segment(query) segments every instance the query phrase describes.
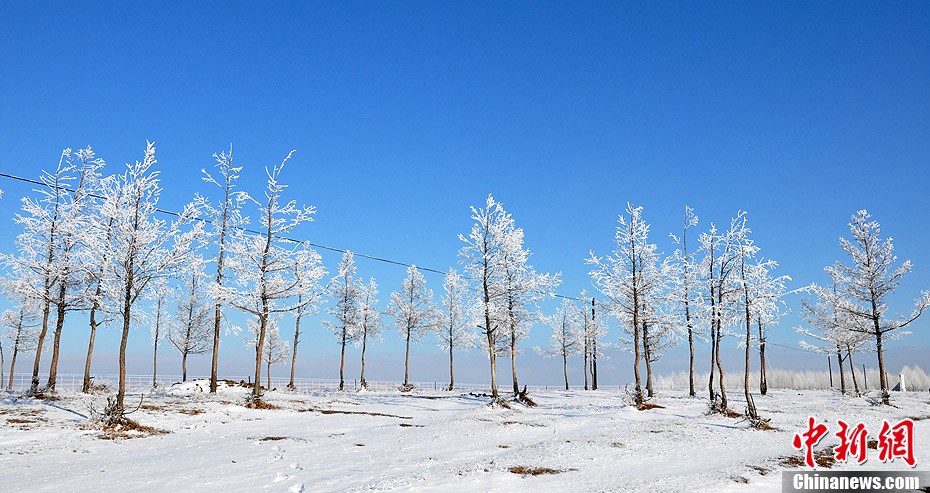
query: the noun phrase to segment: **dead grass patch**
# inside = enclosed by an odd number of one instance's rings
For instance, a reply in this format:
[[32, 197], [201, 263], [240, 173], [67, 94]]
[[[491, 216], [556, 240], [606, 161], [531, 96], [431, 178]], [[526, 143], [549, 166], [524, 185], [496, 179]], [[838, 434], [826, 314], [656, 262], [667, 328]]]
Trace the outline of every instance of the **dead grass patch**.
[[164, 407], [163, 406], [148, 404], [144, 404], [140, 406], [140, 409], [150, 411], [160, 411], [164, 409]]
[[647, 403], [645, 402], [637, 406], [637, 410], [642, 411], [644, 411], [654, 409], [665, 409], [665, 406], [653, 403]]
[[114, 425], [105, 427], [102, 431], [98, 438], [106, 440], [141, 438], [152, 436], [163, 435], [170, 433], [169, 431], [156, 428], [146, 425], [141, 424], [133, 420], [123, 417]]
[[508, 445], [499, 445], [498, 448], [505, 449], [507, 449], [511, 447]]
[[748, 484], [749, 482], [750, 481], [746, 478], [741, 476], [731, 476], [731, 479], [735, 482], [743, 484]]
[[245, 404], [245, 407], [251, 409], [276, 410], [281, 409], [280, 407], [269, 403], [262, 400], [252, 400]]
[[[817, 467], [828, 468], [832, 468], [836, 461], [832, 453], [832, 449], [824, 449], [819, 451], [814, 451], [814, 460]], [[781, 458], [779, 464], [784, 467], [806, 467], [806, 463], [804, 457], [800, 456], [786, 456]]]
[[535, 467], [513, 466], [508, 469], [509, 472], [523, 476], [533, 476], [557, 474], [569, 471], [573, 471], [577, 469], [569, 469], [563, 470], [544, 467]]
[[8, 418], [6, 419], [7, 423], [16, 424], [23, 424], [36, 423], [36, 421], [34, 420], [25, 419], [17, 418]]
[[908, 418], [914, 421], [919, 421], [926, 420], [930, 419], [930, 416], [924, 416], [920, 417], [914, 417]]
[[767, 475], [772, 470], [766, 467], [757, 465], [752, 465], [754, 466], [750, 466], [750, 468], [756, 471], [761, 475]]
[[258, 441], [278, 441], [287, 439], [289, 437], [281, 436], [267, 436], [262, 438]]
[[203, 414], [205, 413], [205, 411], [201, 409], [182, 409], [184, 408], [176, 410], [179, 413], [193, 416]]
[[391, 417], [401, 419], [413, 419], [412, 417], [389, 414], [375, 412], [355, 411], [332, 410], [315, 408], [298, 409], [298, 412], [315, 412], [326, 415], [338, 414], [357, 415], [364, 415], [384, 417]]
[[402, 427], [425, 427], [425, 425], [413, 424], [404, 423], [400, 423], [399, 426]]
[[726, 409], [721, 413], [725, 416], [729, 418], [740, 418], [744, 417], [744, 415], [735, 411], [728, 409]]

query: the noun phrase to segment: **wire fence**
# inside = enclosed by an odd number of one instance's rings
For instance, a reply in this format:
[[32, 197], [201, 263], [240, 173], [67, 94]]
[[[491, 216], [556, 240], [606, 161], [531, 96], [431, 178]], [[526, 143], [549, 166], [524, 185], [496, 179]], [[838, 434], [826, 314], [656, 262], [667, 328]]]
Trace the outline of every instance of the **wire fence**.
[[[126, 390], [133, 393], [148, 392], [158, 388], [170, 388], [182, 383], [182, 375], [160, 375], [153, 381], [152, 375], [126, 375], [125, 380]], [[340, 383], [338, 379], [294, 378], [294, 392], [309, 393], [325, 391], [338, 391]], [[80, 392], [83, 388], [83, 374], [57, 374], [55, 390], [65, 392], [69, 391]], [[120, 377], [115, 374], [100, 374], [92, 377], [91, 384], [101, 390], [116, 391]], [[386, 392], [399, 391], [403, 384], [397, 381], [369, 380], [366, 384], [366, 390], [373, 392]], [[8, 380], [3, 382], [3, 387], [16, 391], [25, 391], [31, 387], [32, 379], [31, 374], [19, 374], [14, 376], [11, 387]], [[411, 382], [415, 390], [428, 391], [440, 391], [448, 389], [448, 382]], [[454, 390], [472, 392], [490, 392], [490, 384], [455, 383]], [[191, 383], [194, 388], [201, 388], [205, 391], [209, 390], [208, 383], [198, 385], [198, 382], [209, 381], [209, 376], [189, 376], [186, 381]], [[243, 382], [251, 384], [252, 376], [227, 376], [219, 380], [238, 385]], [[271, 377], [270, 388], [284, 390], [290, 382], [289, 378]], [[359, 380], [346, 380], [344, 384], [344, 390], [359, 391], [361, 387]], [[557, 386], [528, 386], [527, 390], [535, 392], [561, 389]], [[46, 387], [48, 380], [48, 374], [39, 374], [39, 388]], [[261, 385], [267, 387], [268, 381], [263, 378]]]

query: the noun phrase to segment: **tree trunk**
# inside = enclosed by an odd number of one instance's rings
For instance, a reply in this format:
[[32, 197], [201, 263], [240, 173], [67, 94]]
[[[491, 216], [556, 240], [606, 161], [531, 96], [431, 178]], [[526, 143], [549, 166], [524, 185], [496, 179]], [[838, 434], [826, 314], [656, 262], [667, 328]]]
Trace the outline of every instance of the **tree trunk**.
[[845, 395], [846, 391], [845, 376], [843, 365], [843, 359], [841, 349], [841, 347], [838, 343], [837, 348], [837, 356], [839, 365], [839, 369], [841, 386], [841, 394]]
[[715, 364], [717, 348], [716, 327], [715, 320], [717, 316], [716, 300], [715, 291], [712, 283], [710, 290], [711, 310], [710, 337], [711, 348], [710, 355], [710, 365], [708, 385], [709, 396], [709, 400], [711, 404], [712, 410], [717, 411], [716, 394], [714, 387], [715, 368]]
[[17, 341], [14, 344], [11, 360], [11, 364], [9, 372], [9, 383], [7, 388], [11, 390], [13, 386], [14, 376], [15, 367], [19, 348], [19, 337], [17, 337]]
[[90, 392], [91, 382], [91, 374], [90, 376], [95, 339], [95, 335], [97, 327], [96, 317], [96, 307], [92, 307], [90, 311], [90, 331], [88, 347], [86, 356], [82, 390], [85, 394]]
[[45, 299], [43, 311], [43, 317], [42, 328], [39, 334], [37, 341], [35, 358], [31, 385], [30, 394], [34, 394], [37, 393], [39, 384], [39, 374], [40, 362], [45, 336], [46, 338], [48, 327], [48, 321], [51, 309], [51, 304], [48, 300], [50, 295], [50, 289], [45, 289]]
[[124, 300], [123, 315], [123, 323], [119, 355], [119, 379], [116, 410], [121, 416], [125, 409], [124, 405], [124, 401], [126, 389], [126, 350], [131, 322], [131, 288], [127, 287]]
[[761, 319], [758, 319], [759, 340], [760, 366], [760, 391], [761, 395], [766, 395], [768, 390], [767, 381], [767, 374], [765, 354], [766, 339], [764, 335]]
[[360, 386], [361, 389], [367, 389], [367, 383], [365, 377], [365, 358], [367, 346], [367, 326], [363, 331], [362, 349], [361, 356], [361, 363]]
[[57, 314], [56, 325], [53, 342], [53, 351], [50, 368], [48, 382], [46, 387], [47, 391], [54, 392], [57, 378], [57, 368], [60, 351], [60, 342], [66, 310], [65, 298], [66, 296], [66, 288], [64, 283], [60, 283], [59, 294], [57, 308]]
[[406, 342], [405, 365], [404, 384], [403, 384], [405, 388], [409, 386], [409, 363], [410, 345], [412, 329], [408, 323], [406, 334]]
[[718, 320], [717, 334], [716, 355], [716, 363], [719, 374], [719, 387], [720, 393], [721, 411], [725, 413], [728, 409], [724, 380], [724, 373], [720, 351], [722, 335], [722, 328]]
[[266, 363], [266, 383], [267, 381], [266, 389], [271, 391], [271, 387], [270, 372], [271, 363], [270, 358]]
[[345, 357], [345, 351], [347, 339], [347, 332], [348, 328], [344, 326], [342, 330], [341, 339], [341, 352], [340, 375], [340, 381], [338, 390], [343, 391], [344, 389], [344, 379]]
[[598, 386], [597, 379], [597, 340], [595, 336], [592, 340], [592, 357], [591, 361], [592, 383], [592, 390], [597, 390]]
[[[267, 326], [267, 315], [259, 315], [259, 333], [256, 348], [256, 356], [254, 382], [252, 393], [252, 401], [259, 401], [262, 395], [260, 381], [261, 383], [261, 365], [263, 357], [264, 346], [264, 342]], [[267, 300], [263, 298], [263, 313], [268, 314], [268, 309]]]
[[890, 395], [888, 391], [887, 378], [885, 371], [883, 356], [882, 333], [878, 330], [876, 333], [876, 347], [878, 360], [880, 384], [880, 388], [882, 393], [882, 402], [886, 405], [890, 405]]
[[860, 395], [860, 392], [855, 372], [855, 367], [853, 362], [852, 353], [851, 349], [849, 345], [847, 345], [847, 358], [851, 372], [855, 392], [857, 396]]
[[643, 355], [646, 366], [647, 376], [646, 383], [647, 397], [654, 397], [652, 385], [652, 370], [651, 366], [652, 358], [651, 349], [649, 341], [648, 324], [644, 322], [643, 325]]
[[745, 256], [741, 254], [741, 266], [740, 271], [744, 294], [745, 345], [744, 388], [744, 394], [747, 404], [747, 414], [750, 419], [758, 419], [758, 415], [752, 399], [750, 390], [751, 342], [751, 313], [750, 309], [751, 303], [748, 284], [745, 273]]
[[589, 346], [588, 341], [588, 337], [589, 336], [585, 335], [584, 348], [583, 366], [584, 380], [584, 390], [589, 390], [588, 366]]
[[[218, 383], [218, 354], [220, 342], [221, 312], [221, 303], [215, 303], [214, 324], [213, 345], [211, 366], [210, 389], [210, 393], [216, 394]], [[218, 284], [221, 277], [218, 273]], [[222, 262], [222, 257], [220, 257], [220, 262]]]
[[565, 389], [566, 391], [570, 390], [569, 388], [569, 384], [567, 370], [567, 356], [565, 352], [563, 350], [563, 371], [565, 382]]
[[[299, 341], [300, 324], [302, 316], [302, 309], [299, 309], [297, 315], [295, 325], [295, 332], [293, 345], [292, 358], [290, 372], [290, 379], [287, 388], [291, 390], [297, 389], [294, 383], [297, 354], [297, 348]], [[302, 296], [298, 296], [298, 303], [302, 303]]]
[[510, 348], [512, 369], [513, 387], [514, 394], [515, 396], [520, 393], [516, 369], [516, 324], [511, 321], [511, 333]]
[[451, 336], [451, 332], [450, 335], [449, 354], [450, 358], [449, 362], [450, 376], [450, 383], [448, 389], [451, 392], [454, 388], [454, 378], [453, 355], [453, 345]]
[[188, 353], [185, 351], [186, 352], [182, 352], [182, 382], [186, 382], [186, 362]]

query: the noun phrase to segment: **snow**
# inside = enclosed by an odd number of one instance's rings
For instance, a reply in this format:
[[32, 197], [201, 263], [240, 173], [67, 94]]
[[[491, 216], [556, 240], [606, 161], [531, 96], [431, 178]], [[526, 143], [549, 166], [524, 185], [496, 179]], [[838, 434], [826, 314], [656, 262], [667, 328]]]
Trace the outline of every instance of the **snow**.
[[[6, 392], [0, 402], [0, 483], [32, 491], [173, 491], [352, 491], [356, 490], [561, 491], [607, 490], [654, 491], [780, 491], [783, 456], [801, 457], [790, 443], [810, 415], [830, 425], [830, 434], [819, 447], [835, 446], [835, 419], [865, 423], [873, 436], [884, 420], [930, 417], [930, 397], [925, 393], [893, 393], [892, 406], [874, 406], [865, 398], [846, 397], [827, 391], [773, 391], [767, 396], [754, 396], [757, 407], [778, 431], [754, 431], [738, 419], [706, 414], [707, 400], [670, 391], [651, 401], [666, 407], [641, 412], [623, 404], [622, 390], [540, 392], [532, 395], [539, 406], [530, 408], [517, 404], [511, 410], [487, 406], [488, 398], [457, 392], [323, 392], [305, 394], [271, 391], [265, 400], [280, 409], [250, 409], [243, 407], [248, 388], [221, 385], [217, 396], [208, 395], [206, 381], [193, 381], [146, 394], [142, 407], [129, 418], [170, 433], [136, 438], [103, 439], [90, 422], [91, 410], [104, 408], [106, 396], [63, 393], [57, 401], [40, 401]], [[833, 469], [906, 470], [904, 462], [878, 463], [876, 451], [870, 449], [866, 465], [839, 464]], [[510, 473], [510, 467], [548, 467], [561, 473], [533, 476]], [[915, 421], [915, 441], [919, 444], [930, 435], [930, 418]], [[915, 447], [918, 471], [930, 464], [930, 447]], [[137, 406], [139, 395], [128, 395], [127, 405]], [[731, 409], [742, 409], [743, 403], [731, 396]]]

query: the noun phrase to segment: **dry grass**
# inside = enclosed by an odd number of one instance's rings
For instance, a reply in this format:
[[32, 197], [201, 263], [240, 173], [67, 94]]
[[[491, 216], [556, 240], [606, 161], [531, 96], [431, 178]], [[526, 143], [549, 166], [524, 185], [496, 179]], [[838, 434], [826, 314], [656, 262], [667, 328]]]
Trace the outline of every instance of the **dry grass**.
[[400, 423], [399, 426], [402, 427], [425, 427], [425, 425], [413, 424], [404, 423]]
[[205, 411], [201, 409], [182, 409], [184, 408], [176, 410], [179, 413], [184, 414], [192, 416], [203, 414], [205, 413]]
[[8, 418], [6, 419], [7, 423], [16, 424], [21, 424], [36, 423], [36, 421], [34, 420], [15, 418]]
[[642, 411], [644, 411], [654, 409], [665, 409], [665, 406], [659, 405], [660, 404], [648, 403], [645, 402], [637, 406], [637, 410]]
[[545, 427], [545, 425], [536, 423], [529, 423], [514, 421], [504, 421], [500, 424], [507, 425], [521, 425], [533, 427]]
[[[814, 452], [814, 460], [817, 467], [826, 468], [831, 468], [836, 462], [831, 449], [826, 449]], [[784, 467], [806, 467], [805, 457], [800, 456], [786, 456], [781, 458], [779, 464]]]
[[287, 439], [289, 437], [281, 436], [267, 436], [262, 438], [261, 437], [260, 441], [278, 441]]
[[533, 468], [521, 466], [513, 466], [508, 469], [508, 471], [514, 474], [518, 474], [524, 476], [533, 476], [557, 474], [564, 472], [576, 470], [574, 469], [561, 470], [544, 467], [533, 467]]
[[147, 425], [143, 425], [133, 420], [123, 417], [115, 425], [104, 427], [98, 438], [106, 440], [142, 438], [151, 436], [164, 435], [170, 433], [169, 431], [155, 428]]
[[246, 403], [244, 407], [251, 409], [276, 410], [281, 409], [280, 407], [269, 403], [259, 399], [260, 400], [252, 400]]

